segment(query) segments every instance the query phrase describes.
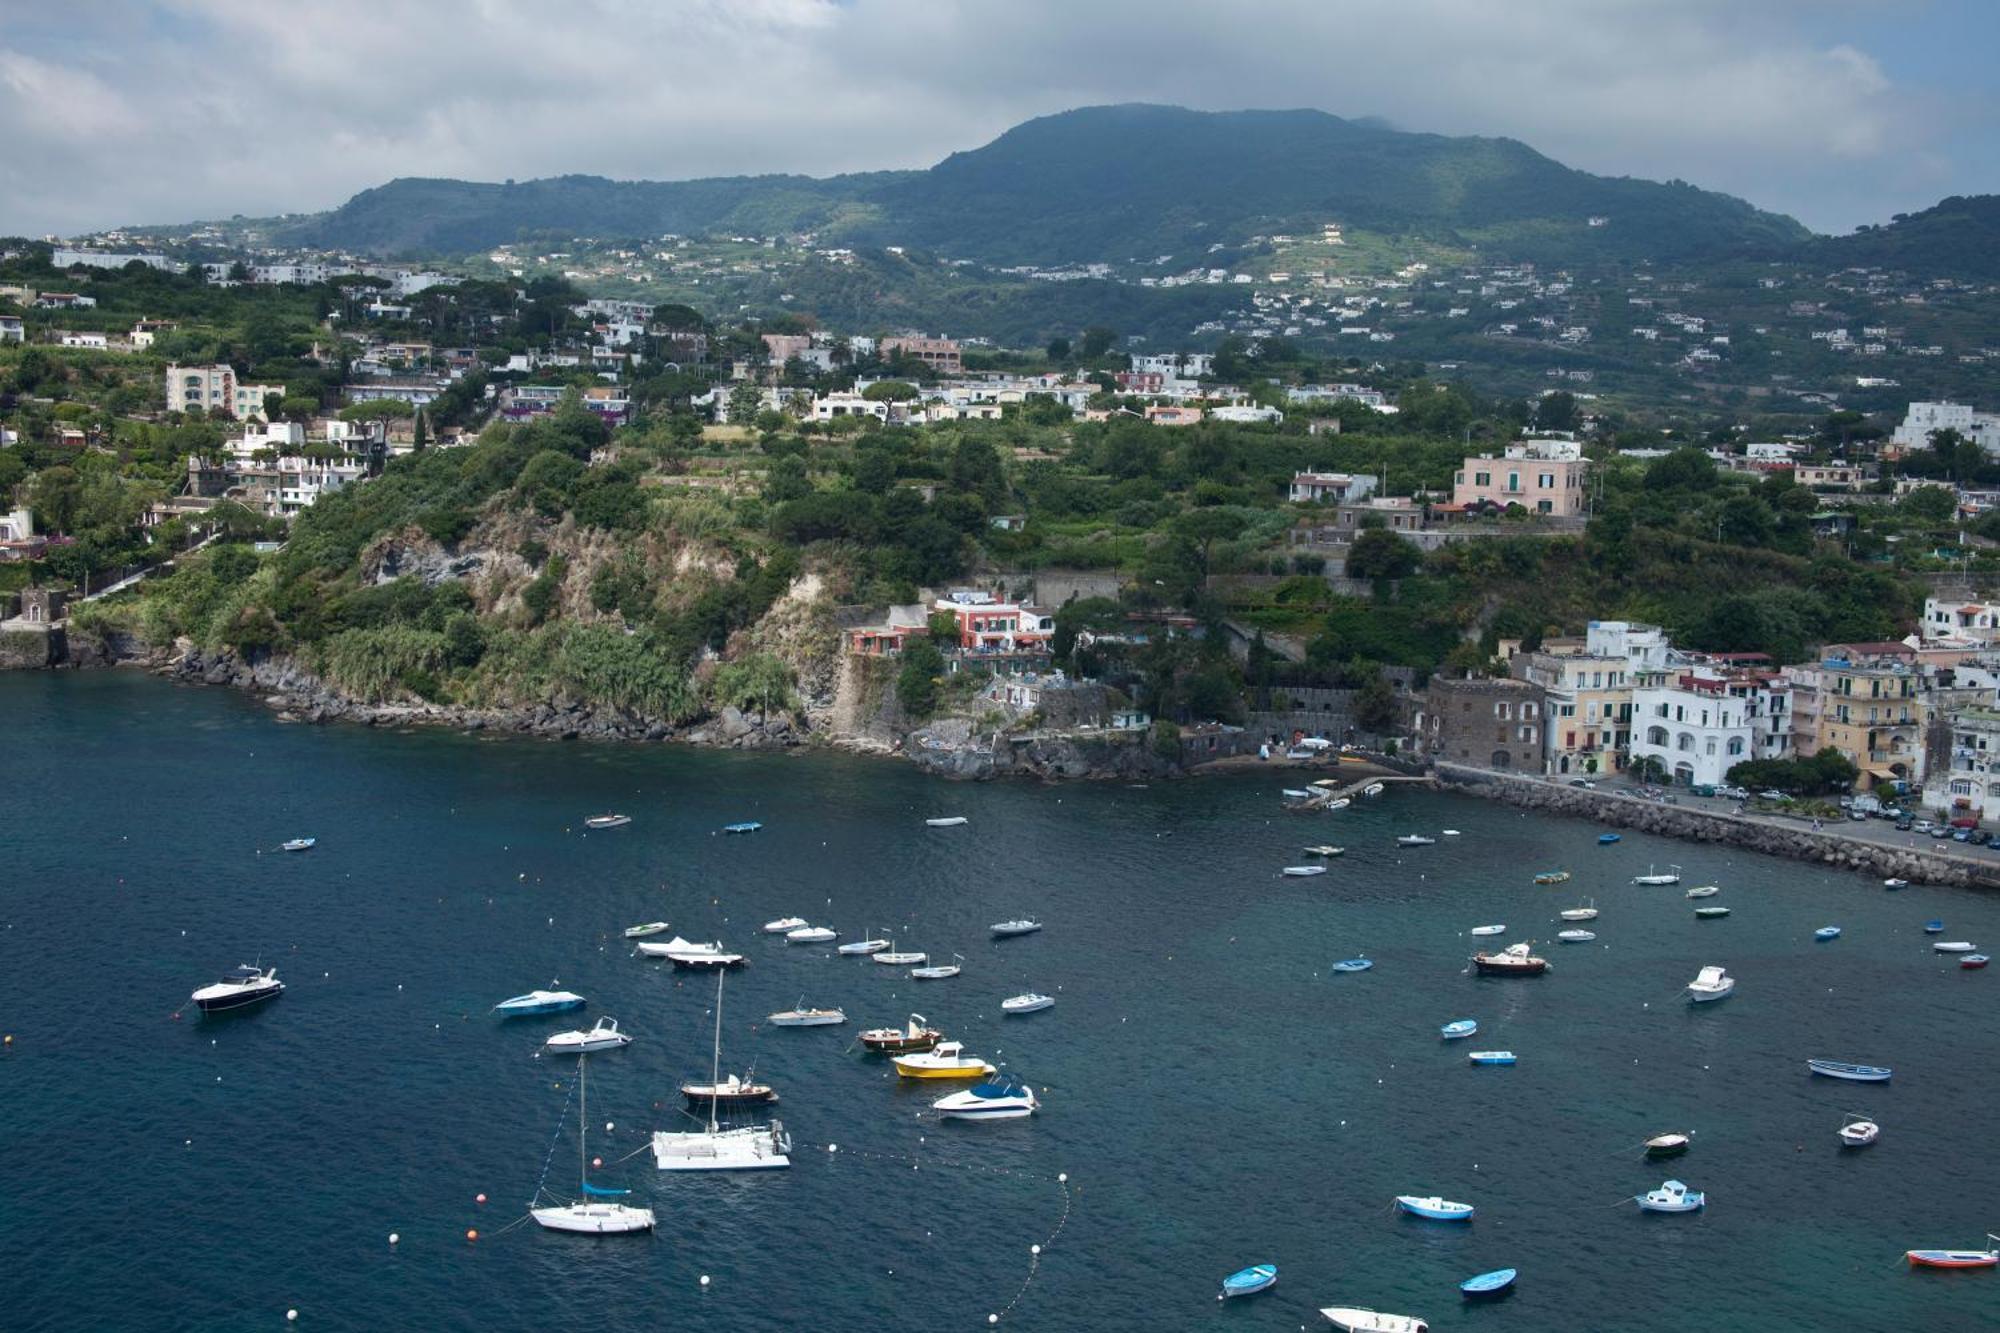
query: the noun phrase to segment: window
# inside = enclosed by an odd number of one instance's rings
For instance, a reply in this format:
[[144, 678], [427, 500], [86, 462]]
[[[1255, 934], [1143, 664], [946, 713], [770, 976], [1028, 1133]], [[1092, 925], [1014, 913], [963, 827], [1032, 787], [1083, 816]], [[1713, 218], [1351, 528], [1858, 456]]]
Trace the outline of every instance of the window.
[[1511, 706], [1505, 702], [1497, 702], [1494, 706], [1494, 716], [1501, 720], [1508, 720], [1511, 716]]
[[1976, 790], [1976, 784], [1969, 780], [1960, 779], [1951, 781], [1950, 790], [1953, 795], [1973, 795]]
[[1712, 758], [1717, 752], [1716, 740], [1712, 737], [1708, 737], [1705, 743], [1705, 754]]
[[1741, 737], [1732, 737], [1728, 743], [1727, 754], [1731, 756], [1741, 755], [1744, 751], [1744, 743]]
[[1648, 729], [1646, 733], [1646, 741], [1648, 745], [1664, 747], [1668, 744], [1668, 733], [1664, 727], [1655, 726]]
[[1491, 484], [1491, 474], [1486, 472], [1479, 472], [1475, 474], [1475, 485], [1478, 487], [1489, 487]]
[[1684, 732], [1677, 735], [1676, 748], [1681, 751], [1690, 752], [1694, 751], [1694, 738], [1692, 734]]
[[1554, 474], [1546, 473], [1541, 473], [1538, 478], [1538, 489], [1554, 489]]
[[1520, 481], [1520, 474], [1517, 472], [1510, 472], [1507, 477], [1507, 492], [1512, 493], [1518, 492], [1522, 489]]

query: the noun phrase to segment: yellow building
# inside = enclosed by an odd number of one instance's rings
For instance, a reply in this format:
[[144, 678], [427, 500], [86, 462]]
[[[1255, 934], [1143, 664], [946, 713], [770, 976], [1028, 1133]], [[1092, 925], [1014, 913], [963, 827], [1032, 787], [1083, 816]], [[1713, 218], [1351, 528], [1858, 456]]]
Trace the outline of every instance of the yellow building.
[[1622, 768], [1622, 755], [1630, 740], [1632, 697], [1630, 662], [1626, 657], [1591, 653], [1580, 640], [1549, 640], [1540, 651], [1520, 653], [1511, 659], [1511, 674], [1541, 686], [1546, 693], [1546, 772], [1553, 775], [1612, 773]]
[[1922, 782], [1924, 714], [1920, 702], [1920, 678], [1914, 667], [1914, 651], [1900, 643], [1828, 645], [1820, 663], [1818, 749], [1835, 748], [1861, 768], [1860, 786], [1866, 790], [1887, 782]]

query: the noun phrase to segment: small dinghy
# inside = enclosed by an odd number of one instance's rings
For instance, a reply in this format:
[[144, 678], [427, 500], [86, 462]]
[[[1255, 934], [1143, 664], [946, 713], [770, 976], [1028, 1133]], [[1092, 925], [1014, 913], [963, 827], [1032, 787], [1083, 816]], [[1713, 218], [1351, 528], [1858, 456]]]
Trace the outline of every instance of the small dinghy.
[[871, 1052], [893, 1054], [927, 1051], [935, 1047], [943, 1037], [939, 1029], [930, 1027], [922, 1015], [911, 1014], [906, 1026], [871, 1029], [861, 1032], [859, 1039], [864, 1048]]
[[1668, 1180], [1656, 1189], [1634, 1197], [1636, 1202], [1642, 1211], [1660, 1213], [1686, 1213], [1701, 1210], [1705, 1205], [1705, 1193], [1691, 1190], [1682, 1181]]
[[1334, 812], [1348, 808], [1352, 803], [1351, 798], [1341, 797], [1328, 801], [1320, 808], [1327, 812]]
[[804, 1027], [838, 1025], [846, 1022], [845, 1012], [837, 1008], [800, 1008], [772, 1013], [767, 1018], [767, 1023], [774, 1027]]
[[1382, 795], [1386, 789], [1385, 784], [1378, 782], [1373, 782], [1362, 789], [1361, 795], [1370, 798]]
[[1475, 1034], [1478, 1030], [1477, 1020], [1471, 1019], [1462, 1019], [1446, 1023], [1439, 1030], [1441, 1039], [1448, 1040], [1462, 1039]]
[[1339, 973], [1358, 973], [1371, 969], [1374, 965], [1372, 961], [1366, 958], [1354, 958], [1337, 962], [1331, 966], [1331, 971]]
[[1722, 966], [1703, 966], [1697, 976], [1686, 988], [1691, 1003], [1704, 1003], [1724, 999], [1734, 992], [1735, 979], [1729, 976]]
[[1891, 890], [1898, 890], [1908, 887], [1911, 881], [1905, 878], [1893, 877], [1883, 880], [1884, 888]]
[[1839, 938], [1842, 932], [1840, 927], [1830, 925], [1819, 928], [1814, 931], [1815, 940], [1823, 942], [1829, 941]]
[[1596, 933], [1587, 929], [1579, 929], [1560, 930], [1557, 935], [1559, 942], [1564, 943], [1580, 943], [1594, 941], [1597, 937]]
[[963, 826], [969, 822], [968, 818], [963, 816], [951, 816], [949, 817], [929, 818], [925, 820], [926, 826], [935, 828]]
[[919, 951], [877, 951], [870, 956], [870, 962], [886, 966], [901, 966], [922, 965], [928, 961], [927, 953]]
[[1320, 865], [1296, 865], [1284, 867], [1281, 871], [1281, 875], [1289, 877], [1310, 877], [1322, 875], [1327, 873], [1327, 867]]
[[1506, 929], [1505, 924], [1490, 924], [1472, 928], [1468, 933], [1473, 936], [1482, 937], [1496, 936], [1504, 933]]
[[1846, 1147], [1864, 1147], [1875, 1143], [1881, 1131], [1878, 1123], [1864, 1119], [1859, 1119], [1844, 1125], [1837, 1131], [1841, 1142]]
[[305, 837], [286, 841], [281, 844], [281, 850], [288, 852], [302, 852], [310, 850], [315, 846], [317, 841], [316, 837]]
[[1287, 800], [1294, 801], [1310, 800], [1320, 793], [1305, 789], [1281, 789], [1281, 796]]
[[1720, 906], [1708, 906], [1695, 909], [1694, 914], [1697, 919], [1716, 919], [1727, 917], [1731, 912], [1731, 908]]
[[958, 1093], [950, 1094], [932, 1103], [932, 1107], [943, 1119], [996, 1120], [1031, 1116], [1040, 1106], [1031, 1088], [1011, 1077], [988, 1080]]
[[836, 953], [846, 956], [859, 956], [876, 954], [888, 950], [891, 946], [891, 941], [877, 938], [855, 941], [837, 946]]
[[587, 828], [595, 830], [611, 829], [628, 825], [632, 822], [631, 817], [615, 813], [608, 813], [587, 817], [584, 822]]
[[1310, 855], [1325, 857], [1337, 857], [1343, 854], [1344, 849], [1340, 847], [1331, 845], [1304, 846], [1303, 851]]
[[1683, 1133], [1664, 1133], [1648, 1139], [1644, 1144], [1646, 1156], [1653, 1159], [1658, 1159], [1678, 1156], [1687, 1152], [1691, 1144], [1690, 1136]]
[[953, 954], [954, 962], [947, 964], [918, 967], [912, 969], [909, 975], [913, 980], [928, 980], [947, 979], [958, 976], [962, 970], [962, 957]]
[[1538, 873], [1533, 877], [1533, 882], [1538, 885], [1554, 885], [1566, 882], [1571, 878], [1571, 873], [1563, 869]]
[[564, 1011], [582, 1007], [587, 1001], [580, 995], [566, 991], [534, 990], [521, 995], [512, 997], [493, 1006], [492, 1012], [507, 1017], [534, 1015]]
[[1959, 965], [1962, 970], [1977, 970], [1986, 967], [1990, 961], [1988, 955], [1978, 954], [1971, 954], [1960, 957]]
[[1960, 954], [1972, 953], [1976, 947], [1971, 941], [1939, 941], [1934, 943], [1932, 947], [1937, 953]]
[[1042, 931], [1043, 927], [1039, 921], [1024, 918], [1004, 921], [992, 924], [989, 928], [990, 933], [995, 939], [1017, 937]]
[[1934, 919], [1926, 922], [1923, 928], [1926, 934], [1941, 934], [1945, 927], [1945, 923], [1939, 919]]
[[746, 821], [724, 825], [721, 831], [727, 835], [738, 835], [755, 833], [764, 826], [759, 821]]
[[600, 1017], [592, 1028], [554, 1034], [545, 1040], [544, 1049], [552, 1054], [577, 1055], [622, 1047], [630, 1044], [634, 1038], [621, 1032], [616, 1018]]
[[1440, 830], [1443, 837], [1454, 837], [1461, 836], [1460, 831], [1455, 829], [1448, 828]]
[[785, 938], [789, 944], [814, 944], [831, 942], [837, 938], [837, 931], [826, 927], [813, 927], [808, 925], [799, 927], [786, 932]]
[[1408, 834], [1399, 836], [1395, 839], [1396, 845], [1406, 847], [1428, 846], [1436, 843], [1437, 839], [1422, 834]]
[[1891, 1068], [1820, 1059], [1809, 1059], [1807, 1063], [1812, 1074], [1851, 1081], [1874, 1082], [1886, 1082], [1893, 1076]]
[[630, 939], [644, 938], [663, 933], [669, 929], [669, 923], [662, 921], [655, 921], [625, 928], [623, 932], [624, 937]]
[[1465, 1222], [1472, 1220], [1475, 1210], [1473, 1205], [1445, 1200], [1437, 1196], [1423, 1197], [1406, 1195], [1396, 1197], [1395, 1202], [1402, 1211], [1431, 1220]]
[[1330, 1324], [1346, 1333], [1428, 1333], [1428, 1325], [1423, 1319], [1412, 1316], [1379, 1312], [1357, 1307], [1322, 1307], [1319, 1312]]
[[1468, 1059], [1473, 1065], [1490, 1066], [1511, 1066], [1517, 1063], [1517, 1057], [1513, 1051], [1475, 1051], [1469, 1053]]
[[1599, 845], [1608, 845], [1617, 843], [1621, 841], [1621, 835], [1614, 833], [1605, 833], [1598, 836], [1597, 841]]
[[789, 916], [766, 922], [762, 928], [764, 933], [771, 934], [786, 934], [791, 931], [809, 925], [805, 918], [794, 916]]
[[[2000, 1264], [2000, 1248], [1984, 1250], [1916, 1249], [1906, 1251], [1906, 1259], [1910, 1266], [1943, 1269], [1990, 1268]], [[1989, 1234], [1986, 1238], [2000, 1246], [2000, 1237]]]
[[1588, 921], [1597, 919], [1599, 912], [1594, 905], [1594, 898], [1587, 898], [1577, 907], [1560, 911], [1558, 916], [1565, 921]]
[[1001, 1003], [1001, 1009], [1004, 1015], [1024, 1015], [1052, 1008], [1055, 1002], [1052, 997], [1031, 991], [1005, 999]]
[[1517, 1277], [1517, 1270], [1512, 1267], [1481, 1274], [1467, 1279], [1459, 1283], [1459, 1289], [1468, 1298], [1490, 1297], [1499, 1295], [1511, 1289]]
[[1260, 1264], [1251, 1266], [1225, 1277], [1222, 1281], [1219, 1299], [1226, 1299], [1257, 1294], [1274, 1286], [1278, 1277], [1278, 1268], [1272, 1264]]
[[1668, 872], [1657, 872], [1650, 864], [1648, 874], [1632, 877], [1631, 882], [1636, 885], [1649, 886], [1658, 886], [1678, 884], [1682, 878], [1677, 867], [1671, 867]]
[[1699, 899], [1717, 896], [1721, 890], [1719, 886], [1710, 884], [1689, 888], [1684, 895], [1689, 899]]

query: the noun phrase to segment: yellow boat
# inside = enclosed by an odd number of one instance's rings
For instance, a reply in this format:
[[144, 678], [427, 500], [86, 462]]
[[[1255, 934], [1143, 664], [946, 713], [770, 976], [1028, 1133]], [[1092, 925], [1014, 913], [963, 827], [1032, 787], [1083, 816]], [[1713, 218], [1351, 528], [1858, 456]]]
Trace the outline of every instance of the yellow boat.
[[964, 1055], [962, 1042], [950, 1041], [941, 1043], [932, 1050], [896, 1056], [892, 1061], [897, 1072], [901, 1077], [929, 1079], [962, 1079], [982, 1077], [997, 1072], [993, 1065], [978, 1057]]

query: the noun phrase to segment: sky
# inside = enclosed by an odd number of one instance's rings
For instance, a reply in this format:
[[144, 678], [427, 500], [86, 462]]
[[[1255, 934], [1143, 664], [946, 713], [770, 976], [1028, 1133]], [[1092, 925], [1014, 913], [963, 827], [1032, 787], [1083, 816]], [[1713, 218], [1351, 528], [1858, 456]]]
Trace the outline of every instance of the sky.
[[1687, 179], [1835, 233], [1927, 206], [1947, 195], [2000, 191], [2000, 82], [1988, 65], [2000, 41], [2000, 0], [1223, 0], [427, 0], [0, 0], [0, 234], [70, 234], [117, 225], [317, 211], [400, 175], [496, 180], [576, 173], [635, 179], [921, 167], [987, 141], [1022, 120], [1078, 106], [1142, 100], [1211, 110], [1310, 107], [1414, 130], [1515, 137], [1569, 165], [1605, 174]]

